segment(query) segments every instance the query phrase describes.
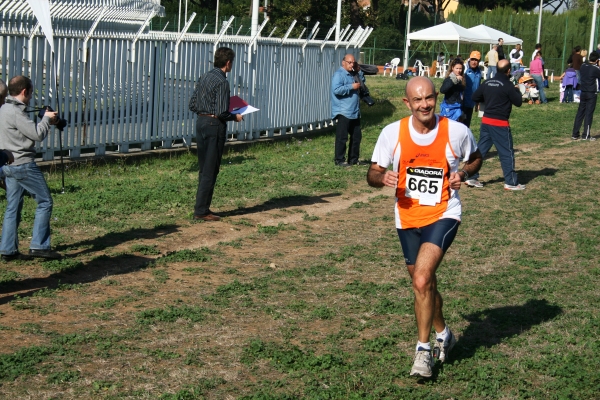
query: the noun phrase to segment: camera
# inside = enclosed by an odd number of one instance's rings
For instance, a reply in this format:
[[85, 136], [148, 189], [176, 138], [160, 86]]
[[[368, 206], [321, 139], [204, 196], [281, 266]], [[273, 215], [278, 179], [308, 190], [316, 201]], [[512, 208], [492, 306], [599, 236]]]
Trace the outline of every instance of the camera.
[[359, 95], [360, 99], [366, 103], [369, 107], [373, 106], [376, 102], [370, 97], [370, 93], [366, 85], [361, 85], [360, 92], [359, 90]]
[[[55, 125], [58, 130], [62, 132], [66, 126], [68, 122], [66, 119], [59, 118], [57, 124]], [[53, 112], [54, 110], [49, 106], [43, 106], [40, 110], [38, 114], [39, 119], [40, 118], [44, 118], [43, 117], [46, 111], [48, 111]]]

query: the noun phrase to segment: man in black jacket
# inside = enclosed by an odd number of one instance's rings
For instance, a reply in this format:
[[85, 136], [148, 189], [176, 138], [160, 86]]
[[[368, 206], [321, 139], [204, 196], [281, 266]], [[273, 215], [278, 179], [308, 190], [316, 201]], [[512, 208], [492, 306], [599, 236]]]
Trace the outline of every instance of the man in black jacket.
[[498, 60], [501, 60], [506, 59], [503, 48], [503, 38], [499, 38], [498, 41], [497, 49], [498, 55]]
[[[506, 60], [499, 60], [498, 65], [498, 73], [493, 79], [487, 80], [472, 94], [472, 101], [479, 103], [485, 103], [484, 112], [480, 129], [480, 138], [477, 146], [484, 158], [493, 144], [497, 149], [505, 180], [504, 190], [524, 190], [526, 186], [518, 183], [517, 175], [515, 168], [513, 141], [510, 126], [508, 121], [513, 106], [521, 107], [522, 101], [522, 96], [519, 90], [509, 81], [510, 71], [510, 63]], [[464, 182], [470, 187], [484, 187], [478, 180], [479, 174], [475, 174]]]
[[[578, 140], [580, 139], [594, 141], [597, 139], [592, 137], [590, 132], [597, 100], [598, 84], [600, 77], [600, 68], [598, 68], [599, 58], [598, 53], [592, 52], [589, 56], [589, 61], [582, 64], [580, 71], [581, 78], [580, 83], [581, 91], [579, 107], [575, 119], [572, 134], [572, 140]], [[585, 117], [584, 132], [580, 138], [580, 129]]]

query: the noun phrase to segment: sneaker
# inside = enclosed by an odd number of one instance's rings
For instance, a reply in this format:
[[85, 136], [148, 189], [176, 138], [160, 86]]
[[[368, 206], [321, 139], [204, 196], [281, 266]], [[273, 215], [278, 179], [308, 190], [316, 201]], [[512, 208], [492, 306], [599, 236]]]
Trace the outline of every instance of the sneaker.
[[414, 363], [409, 376], [413, 377], [430, 378], [432, 375], [432, 369], [434, 364], [434, 360], [431, 354], [430, 350], [426, 350], [421, 347], [415, 353]]
[[594, 137], [589, 136], [591, 137], [584, 139], [581, 140], [595, 141], [598, 140]]
[[481, 188], [484, 186], [481, 182], [476, 179], [468, 179], [463, 183], [469, 187]]
[[445, 342], [441, 339], [437, 339], [434, 345], [433, 353], [433, 357], [439, 359], [443, 363], [446, 359], [449, 353], [455, 345], [457, 341], [456, 338], [449, 329], [448, 334]]
[[526, 185], [520, 184], [515, 185], [511, 185], [505, 184], [504, 187], [505, 190], [517, 191], [524, 190], [526, 189]]
[[571, 139], [575, 141], [580, 140], [580, 137], [576, 137], [572, 136]]

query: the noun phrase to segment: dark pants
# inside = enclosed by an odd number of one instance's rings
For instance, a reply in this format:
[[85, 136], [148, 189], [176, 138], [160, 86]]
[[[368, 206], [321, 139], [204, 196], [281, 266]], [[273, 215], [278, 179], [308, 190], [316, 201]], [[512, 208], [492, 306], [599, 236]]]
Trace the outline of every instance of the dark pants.
[[215, 118], [204, 116], [198, 116], [196, 127], [196, 134], [197, 152], [199, 172], [199, 183], [197, 191], [194, 214], [200, 216], [208, 214], [213, 195], [214, 188], [219, 171], [226, 138], [226, 124]]
[[465, 118], [462, 122], [465, 126], [470, 127], [471, 122], [474, 109], [474, 107], [472, 107], [462, 106], [461, 109], [465, 116]]
[[590, 139], [590, 132], [597, 100], [597, 94], [594, 92], [581, 92], [578, 110], [575, 118], [572, 137], [577, 138], [580, 136], [580, 129], [585, 117], [584, 131], [581, 137], [584, 139]]
[[349, 135], [350, 139], [348, 155], [348, 164], [355, 164], [359, 161], [360, 145], [362, 135], [360, 123], [360, 118], [354, 119], [349, 119], [340, 114], [335, 117], [337, 118], [335, 148], [335, 163], [338, 164], [345, 162], [346, 148], [346, 144]]
[[[483, 157], [485, 157], [487, 153], [491, 148], [493, 144], [497, 149], [506, 184], [514, 186], [518, 184], [517, 174], [515, 170], [515, 165], [513, 144], [513, 140], [510, 127], [502, 127], [494, 126], [482, 123], [480, 129], [480, 138], [477, 146]], [[478, 179], [479, 175], [478, 173], [469, 178], [472, 179]]]

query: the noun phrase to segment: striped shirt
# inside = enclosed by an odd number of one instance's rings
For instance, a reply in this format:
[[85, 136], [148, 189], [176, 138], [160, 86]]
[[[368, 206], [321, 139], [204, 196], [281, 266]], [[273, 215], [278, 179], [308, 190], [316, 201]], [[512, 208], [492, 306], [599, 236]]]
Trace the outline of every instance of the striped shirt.
[[215, 68], [199, 78], [196, 84], [197, 97], [196, 102], [198, 114], [209, 114], [217, 116], [223, 122], [236, 120], [235, 115], [229, 112], [230, 98], [230, 88], [229, 83], [226, 79], [226, 74], [220, 68]]

